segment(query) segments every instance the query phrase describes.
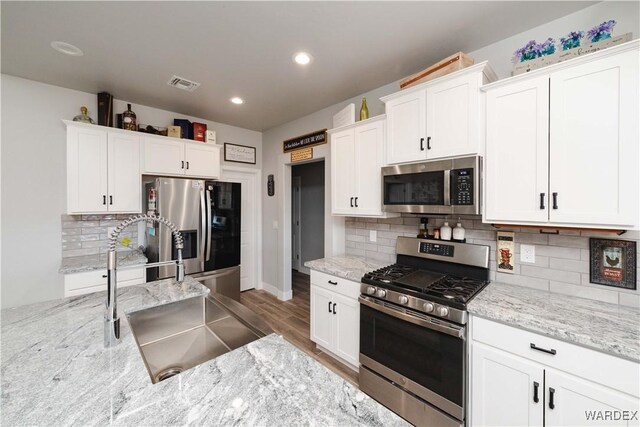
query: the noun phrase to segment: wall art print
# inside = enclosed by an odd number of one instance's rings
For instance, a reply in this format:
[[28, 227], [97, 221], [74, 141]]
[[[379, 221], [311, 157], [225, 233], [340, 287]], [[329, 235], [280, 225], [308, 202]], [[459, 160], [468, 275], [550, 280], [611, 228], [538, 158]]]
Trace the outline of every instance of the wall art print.
[[636, 242], [632, 241], [608, 239], [590, 238], [590, 282], [593, 283], [616, 287], [633, 290], [637, 290], [636, 273]]

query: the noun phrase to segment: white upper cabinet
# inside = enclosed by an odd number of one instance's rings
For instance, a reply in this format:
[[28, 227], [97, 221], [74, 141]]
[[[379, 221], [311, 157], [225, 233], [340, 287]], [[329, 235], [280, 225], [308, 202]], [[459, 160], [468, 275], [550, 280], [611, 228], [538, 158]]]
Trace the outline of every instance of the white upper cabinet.
[[633, 228], [638, 226], [640, 211], [639, 163], [640, 159], [640, 117], [639, 58], [640, 44], [638, 40], [581, 57], [490, 85], [486, 87], [486, 136], [484, 222], [605, 228]]
[[143, 173], [152, 174], [184, 175], [184, 144], [182, 141], [170, 139], [162, 139], [145, 136], [143, 139]]
[[108, 142], [108, 167], [109, 211], [137, 213], [141, 211], [141, 197], [139, 147], [139, 137], [134, 134], [130, 135], [109, 133]]
[[354, 208], [353, 201], [356, 191], [356, 174], [354, 161], [355, 155], [355, 135], [353, 127], [345, 130], [330, 134], [331, 146], [331, 156], [332, 214], [349, 215], [353, 214]]
[[385, 102], [385, 110], [387, 117], [387, 163], [392, 164], [426, 159], [426, 90], [418, 90], [409, 92]]
[[428, 158], [439, 158], [480, 153], [480, 143], [481, 139], [480, 128], [481, 111], [480, 106], [480, 93], [479, 89], [482, 84], [481, 72], [468, 75], [464, 75], [427, 88], [426, 96], [427, 128], [427, 140]]
[[140, 140], [138, 135], [110, 131], [106, 128], [66, 121], [67, 129], [67, 214], [115, 212], [116, 213], [139, 213], [141, 209], [141, 192], [139, 149]]
[[220, 146], [198, 142], [192, 142], [164, 137], [144, 136], [142, 169], [144, 174], [182, 176], [218, 179], [221, 172], [220, 157]]
[[387, 164], [402, 163], [472, 154], [482, 154], [483, 150], [482, 141], [480, 85], [497, 79], [487, 62], [484, 62], [382, 98], [387, 116]]
[[596, 60], [551, 74], [550, 109], [550, 194], [557, 199], [548, 218], [554, 223], [633, 225], [638, 221], [638, 188], [640, 111], [638, 105], [640, 96], [639, 85], [640, 78], [638, 66], [640, 60], [638, 50]]
[[359, 123], [334, 130], [329, 131], [331, 147], [331, 160], [332, 214], [337, 215], [362, 216], [387, 216], [382, 211], [382, 199], [381, 168], [384, 163], [384, 136], [385, 127], [384, 114]]
[[486, 123], [487, 143], [484, 161], [485, 169], [485, 220], [494, 222], [504, 220], [518, 219], [522, 221], [544, 223], [548, 222], [548, 117], [549, 81], [547, 75], [490, 90], [486, 96], [487, 110]]

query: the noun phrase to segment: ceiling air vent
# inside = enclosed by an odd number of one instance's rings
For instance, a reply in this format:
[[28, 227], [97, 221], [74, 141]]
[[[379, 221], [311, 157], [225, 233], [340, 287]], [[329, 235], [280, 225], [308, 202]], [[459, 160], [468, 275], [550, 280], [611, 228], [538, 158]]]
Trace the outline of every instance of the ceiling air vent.
[[200, 85], [200, 83], [194, 82], [175, 75], [168, 81], [168, 85], [184, 90], [191, 92], [198, 88]]

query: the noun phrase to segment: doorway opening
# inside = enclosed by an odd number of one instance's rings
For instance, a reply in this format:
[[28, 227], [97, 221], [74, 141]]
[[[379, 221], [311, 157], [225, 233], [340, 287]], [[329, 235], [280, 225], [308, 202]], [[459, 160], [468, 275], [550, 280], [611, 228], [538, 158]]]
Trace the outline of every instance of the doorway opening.
[[291, 247], [292, 287], [293, 297], [298, 292], [308, 293], [310, 270], [303, 264], [308, 261], [325, 257], [325, 159], [319, 161], [291, 166]]

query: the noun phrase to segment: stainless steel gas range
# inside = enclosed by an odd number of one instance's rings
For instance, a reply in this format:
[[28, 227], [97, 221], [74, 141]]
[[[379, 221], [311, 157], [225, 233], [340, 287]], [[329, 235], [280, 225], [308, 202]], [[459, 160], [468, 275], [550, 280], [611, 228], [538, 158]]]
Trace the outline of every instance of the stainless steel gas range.
[[461, 426], [465, 424], [465, 406], [467, 384], [466, 369], [467, 352], [466, 329], [467, 317], [466, 304], [489, 283], [489, 246], [398, 237], [396, 264], [368, 273], [362, 278], [360, 302], [360, 389], [413, 424], [424, 426]]

